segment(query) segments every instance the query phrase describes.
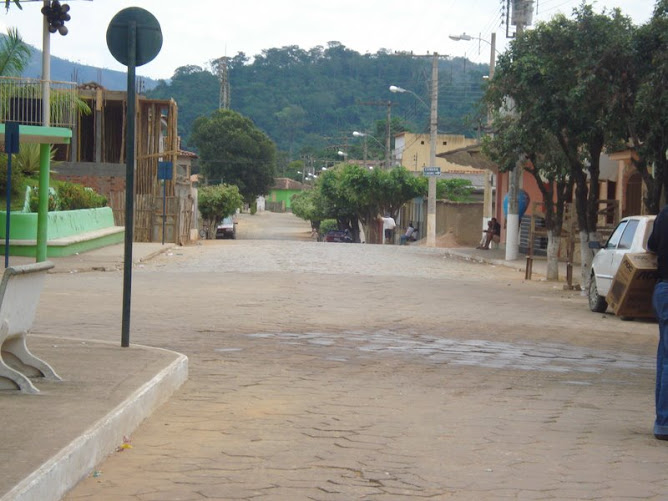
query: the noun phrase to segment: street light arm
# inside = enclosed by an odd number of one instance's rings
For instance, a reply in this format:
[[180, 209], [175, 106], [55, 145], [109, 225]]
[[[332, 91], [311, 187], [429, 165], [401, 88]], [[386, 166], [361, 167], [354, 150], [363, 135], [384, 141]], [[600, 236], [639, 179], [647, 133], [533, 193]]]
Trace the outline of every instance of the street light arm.
[[472, 36], [465, 33], [460, 34], [462, 35], [449, 35], [449, 38], [454, 41], [467, 41], [476, 40], [484, 42], [490, 46], [500, 56], [501, 52], [497, 50], [495, 42], [496, 34], [494, 33], [492, 34], [493, 38], [493, 42], [480, 37]]
[[376, 137], [368, 133], [364, 133], [357, 131], [355, 131], [351, 134], [355, 137], [367, 137], [372, 139], [378, 143], [382, 148], [385, 148], [385, 145], [379, 141]]
[[397, 93], [408, 93], [412, 95], [417, 99], [428, 109], [430, 109], [430, 106], [418, 95], [414, 92], [408, 89], [405, 89], [397, 86], [391, 85], [389, 88], [390, 92]]

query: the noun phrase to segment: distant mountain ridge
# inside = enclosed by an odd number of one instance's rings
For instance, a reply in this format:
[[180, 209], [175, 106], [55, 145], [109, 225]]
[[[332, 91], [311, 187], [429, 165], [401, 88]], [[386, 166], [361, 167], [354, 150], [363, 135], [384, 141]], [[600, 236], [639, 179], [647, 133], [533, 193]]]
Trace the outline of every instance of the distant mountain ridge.
[[[51, 55], [51, 80], [82, 83], [97, 82], [105, 88], [111, 90], [126, 90], [127, 86], [127, 75], [125, 72], [96, 67], [82, 64], [64, 59]], [[25, 77], [34, 78], [41, 78], [42, 68], [42, 51], [32, 46], [33, 53], [29, 64], [23, 74]], [[143, 81], [145, 90], [150, 90], [157, 86], [158, 80], [145, 77], [137, 77]]]

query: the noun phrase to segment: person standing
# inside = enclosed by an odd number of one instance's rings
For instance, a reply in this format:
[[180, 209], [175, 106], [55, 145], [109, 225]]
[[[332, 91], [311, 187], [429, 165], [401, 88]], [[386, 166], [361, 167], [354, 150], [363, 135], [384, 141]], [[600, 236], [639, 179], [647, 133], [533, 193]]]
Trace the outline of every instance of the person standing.
[[394, 230], [396, 226], [396, 221], [389, 215], [387, 215], [383, 217], [382, 216], [384, 235], [385, 243], [395, 243], [393, 238], [394, 234]]
[[659, 277], [654, 289], [652, 300], [653, 307], [659, 324], [659, 341], [657, 351], [657, 357], [655, 391], [655, 399], [656, 417], [653, 429], [654, 437], [660, 440], [668, 440], [668, 204], [660, 212], [654, 222], [653, 228], [647, 244], [647, 249], [657, 255], [657, 269]]

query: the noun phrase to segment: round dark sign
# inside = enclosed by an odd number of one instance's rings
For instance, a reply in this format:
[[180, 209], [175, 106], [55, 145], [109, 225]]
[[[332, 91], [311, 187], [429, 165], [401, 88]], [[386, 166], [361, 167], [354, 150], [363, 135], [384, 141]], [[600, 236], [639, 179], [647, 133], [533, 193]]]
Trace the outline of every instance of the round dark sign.
[[115, 59], [125, 66], [129, 66], [131, 46], [130, 40], [131, 30], [135, 28], [136, 40], [134, 45], [135, 57], [135, 66], [140, 66], [153, 60], [160, 51], [163, 39], [161, 30], [158, 20], [147, 10], [136, 7], [131, 7], [118, 12], [111, 21], [107, 30], [106, 37], [108, 48]]

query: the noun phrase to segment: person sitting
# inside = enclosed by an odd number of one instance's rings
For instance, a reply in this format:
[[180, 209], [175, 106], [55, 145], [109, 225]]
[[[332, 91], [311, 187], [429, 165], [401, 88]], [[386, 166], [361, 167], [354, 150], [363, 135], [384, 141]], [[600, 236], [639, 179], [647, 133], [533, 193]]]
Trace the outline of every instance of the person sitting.
[[491, 242], [498, 243], [500, 242], [501, 225], [494, 216], [488, 223], [488, 228], [484, 231], [484, 235], [483, 239], [481, 243], [476, 249], [489, 250]]
[[414, 227], [411, 221], [404, 235], [401, 235], [400, 240], [400, 245], [405, 245], [409, 240], [414, 241], [416, 240], [415, 236], [417, 235], [417, 231]]

